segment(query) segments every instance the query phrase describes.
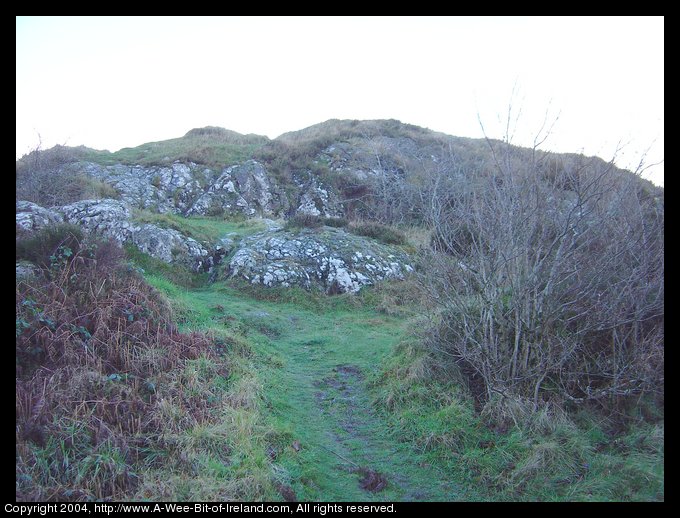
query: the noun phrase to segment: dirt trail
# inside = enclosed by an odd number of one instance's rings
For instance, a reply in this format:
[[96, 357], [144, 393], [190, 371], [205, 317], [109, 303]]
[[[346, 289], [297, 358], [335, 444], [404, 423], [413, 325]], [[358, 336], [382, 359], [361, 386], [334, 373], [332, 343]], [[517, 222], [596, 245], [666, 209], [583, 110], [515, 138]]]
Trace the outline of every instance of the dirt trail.
[[285, 377], [295, 388], [297, 399], [306, 403], [298, 406], [298, 412], [288, 415], [297, 431], [305, 431], [301, 440], [300, 464], [313, 463], [312, 476], [299, 496], [303, 499], [378, 501], [409, 501], [456, 500], [460, 498], [459, 491], [453, 484], [441, 479], [420, 453], [414, 451], [412, 446], [398, 441], [390, 434], [390, 430], [372, 407], [367, 387], [366, 375], [361, 367], [352, 363], [333, 362], [346, 355], [323, 347], [324, 341], [312, 347], [307, 346], [291, 352], [292, 356], [287, 363]]
[[[399, 454], [393, 443], [380, 434], [381, 427], [379, 421], [373, 413], [363, 391], [364, 377], [359, 367], [345, 364], [334, 367], [331, 373], [321, 380], [313, 382], [314, 387], [319, 389], [314, 395], [321, 414], [326, 416], [338, 427], [331, 433], [336, 447], [333, 453], [346, 463], [349, 472], [361, 475], [359, 486], [366, 491], [377, 493], [391, 485], [402, 494], [404, 500], [426, 500], [431, 497], [431, 488], [418, 488], [406, 473], [395, 471], [395, 462], [385, 463], [385, 453]], [[347, 456], [353, 456], [353, 461]]]
[[448, 501], [466, 499], [459, 487], [428, 463], [425, 453], [418, 451], [411, 442], [401, 442], [388, 423], [372, 405], [372, 393], [368, 384], [408, 331], [405, 320], [382, 315], [370, 308], [341, 307], [320, 311], [307, 310], [300, 304], [248, 299], [238, 292], [207, 290], [193, 295], [209, 308], [218, 303], [236, 320], [244, 325], [256, 352], [255, 368], [264, 387], [265, 420], [276, 431], [267, 453], [273, 464], [273, 476], [286, 492], [285, 498], [293, 497], [300, 501]]

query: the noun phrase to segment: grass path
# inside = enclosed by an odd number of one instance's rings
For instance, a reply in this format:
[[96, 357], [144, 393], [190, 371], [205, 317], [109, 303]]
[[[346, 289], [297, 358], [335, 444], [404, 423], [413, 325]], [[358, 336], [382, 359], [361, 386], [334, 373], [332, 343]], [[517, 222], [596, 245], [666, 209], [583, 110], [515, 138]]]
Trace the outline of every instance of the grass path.
[[292, 488], [298, 500], [327, 501], [368, 501], [457, 500], [465, 497], [456, 486], [448, 482], [411, 447], [396, 440], [387, 425], [372, 408], [369, 382], [393, 348], [406, 333], [408, 321], [383, 315], [370, 308], [353, 306], [348, 300], [339, 298], [322, 311], [312, 309], [309, 304], [256, 300], [222, 283], [217, 283], [208, 288], [190, 291], [168, 290], [168, 286], [156, 281], [158, 287], [163, 288], [182, 303], [188, 313], [187, 325], [204, 329], [237, 328], [244, 334], [255, 350], [254, 364], [263, 385], [265, 418], [280, 438], [270, 449], [273, 473], [283, 484]]

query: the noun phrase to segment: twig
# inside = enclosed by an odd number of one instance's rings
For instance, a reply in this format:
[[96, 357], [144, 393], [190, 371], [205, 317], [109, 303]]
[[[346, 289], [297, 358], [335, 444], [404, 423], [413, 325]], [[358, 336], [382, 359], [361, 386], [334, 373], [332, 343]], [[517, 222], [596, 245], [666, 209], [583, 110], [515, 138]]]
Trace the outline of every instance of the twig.
[[331, 453], [335, 455], [341, 459], [351, 464], [357, 468], [361, 470], [361, 466], [343, 456], [336, 452], [324, 446], [319, 444], [320, 447]]

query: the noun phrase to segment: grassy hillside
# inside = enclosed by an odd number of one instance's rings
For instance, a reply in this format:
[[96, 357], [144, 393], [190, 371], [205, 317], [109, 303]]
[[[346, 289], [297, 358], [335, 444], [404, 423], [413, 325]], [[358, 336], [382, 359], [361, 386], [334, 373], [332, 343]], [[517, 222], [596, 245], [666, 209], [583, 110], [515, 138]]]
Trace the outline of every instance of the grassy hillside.
[[[649, 405], [644, 414], [628, 415], [625, 426], [584, 409], [580, 413], [544, 412], [503, 425], [477, 412], [464, 384], [413, 329], [426, 329], [427, 298], [412, 281], [382, 285], [355, 295], [329, 297], [296, 289], [267, 289], [229, 280], [208, 284], [204, 276], [183, 273], [134, 251], [131, 271], [105, 245], [87, 245], [67, 255], [58, 237], [52, 237], [57, 253], [42, 244], [48, 278], [17, 283], [17, 499], [284, 500], [378, 501], [405, 500], [664, 500], [664, 416]], [[166, 223], [210, 237], [229, 232], [247, 236], [256, 223], [177, 218]], [[143, 279], [133, 272], [142, 266]]]

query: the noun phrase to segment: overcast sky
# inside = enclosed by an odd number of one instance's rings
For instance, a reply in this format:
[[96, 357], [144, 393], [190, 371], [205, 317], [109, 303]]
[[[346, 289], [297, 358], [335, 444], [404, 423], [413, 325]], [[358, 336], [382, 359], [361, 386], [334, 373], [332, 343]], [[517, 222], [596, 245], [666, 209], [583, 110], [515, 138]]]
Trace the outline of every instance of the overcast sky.
[[[217, 18], [18, 17], [16, 23], [17, 158], [36, 146], [40, 135], [44, 147], [61, 144], [113, 150], [181, 136], [193, 127], [218, 126], [241, 132], [275, 136], [330, 119], [395, 119], [457, 136], [482, 137], [478, 115], [490, 137], [503, 138], [509, 103], [520, 116], [513, 142], [519, 145], [530, 145], [547, 112], [550, 120], [560, 116], [543, 149], [565, 152], [582, 152], [610, 159], [618, 145], [625, 145], [616, 161], [620, 167], [634, 168], [646, 149], [648, 164], [664, 159], [664, 18], [600, 17], [587, 18], [467, 17], [329, 17]], [[663, 186], [662, 164], [649, 168], [645, 176]]]

